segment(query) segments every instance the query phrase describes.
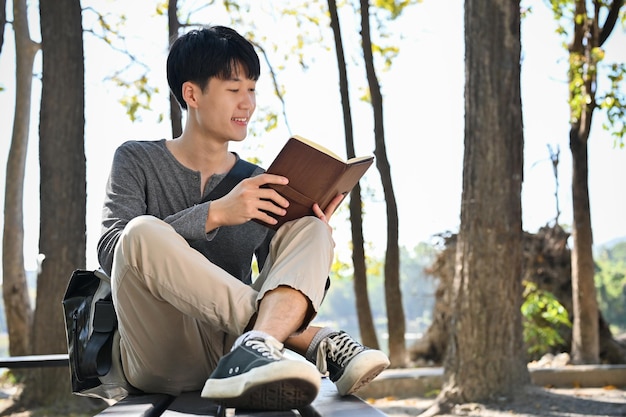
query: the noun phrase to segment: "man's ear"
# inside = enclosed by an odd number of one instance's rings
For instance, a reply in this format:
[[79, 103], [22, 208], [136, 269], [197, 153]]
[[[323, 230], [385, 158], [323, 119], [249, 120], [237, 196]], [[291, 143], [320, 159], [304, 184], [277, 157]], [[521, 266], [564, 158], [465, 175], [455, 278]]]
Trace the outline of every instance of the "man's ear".
[[188, 108], [197, 108], [197, 102], [198, 94], [202, 94], [199, 88], [195, 83], [189, 81], [182, 83], [182, 96], [183, 100], [187, 103]]

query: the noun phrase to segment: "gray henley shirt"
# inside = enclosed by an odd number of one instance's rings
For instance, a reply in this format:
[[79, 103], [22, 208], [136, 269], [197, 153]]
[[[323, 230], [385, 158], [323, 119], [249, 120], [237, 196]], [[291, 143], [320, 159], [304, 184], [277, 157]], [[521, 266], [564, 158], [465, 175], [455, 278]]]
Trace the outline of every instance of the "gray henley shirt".
[[[227, 174], [216, 174], [210, 178], [203, 193], [200, 193], [201, 175], [179, 163], [166, 147], [164, 139], [156, 141], [127, 141], [116, 150], [107, 184], [102, 216], [102, 232], [97, 248], [100, 265], [107, 274], [111, 274], [115, 246], [123, 229], [130, 220], [141, 215], [151, 215], [168, 223], [197, 250], [209, 260], [245, 283], [251, 283], [253, 255], [256, 259], [261, 270], [268, 253], [269, 242], [274, 234], [272, 230], [252, 221], [236, 226], [223, 226], [206, 234], [205, 228], [210, 202], [201, 203], [203, 199]], [[258, 166], [253, 175], [258, 175], [265, 171]]]

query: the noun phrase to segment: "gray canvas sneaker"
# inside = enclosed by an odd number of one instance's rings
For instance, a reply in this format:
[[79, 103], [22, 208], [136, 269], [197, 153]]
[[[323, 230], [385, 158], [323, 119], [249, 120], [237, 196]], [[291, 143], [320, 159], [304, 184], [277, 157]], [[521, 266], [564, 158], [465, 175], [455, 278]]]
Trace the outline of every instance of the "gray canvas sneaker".
[[315, 366], [303, 360], [284, 359], [282, 351], [283, 345], [272, 337], [264, 338], [251, 337], [245, 340], [237, 347], [220, 359], [218, 365], [205, 384], [201, 393], [202, 397], [211, 399], [228, 408], [263, 410], [287, 410], [300, 408], [310, 404], [317, 396], [321, 383], [321, 377]]
[[355, 340], [347, 333], [341, 331], [331, 334], [322, 340], [318, 349], [316, 363], [319, 370], [322, 374], [328, 373], [329, 378], [334, 382], [340, 395], [350, 395], [371, 381], [390, 365], [388, 357], [381, 351], [365, 347]]

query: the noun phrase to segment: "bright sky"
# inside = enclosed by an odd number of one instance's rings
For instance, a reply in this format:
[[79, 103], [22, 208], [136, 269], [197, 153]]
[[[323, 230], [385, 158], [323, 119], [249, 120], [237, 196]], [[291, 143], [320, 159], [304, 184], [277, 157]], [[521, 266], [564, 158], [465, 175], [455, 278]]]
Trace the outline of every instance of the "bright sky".
[[[397, 43], [401, 51], [389, 72], [379, 74], [384, 96], [386, 142], [400, 215], [400, 244], [411, 248], [439, 233], [458, 230], [462, 178], [464, 98], [463, 0], [426, 0], [407, 11], [389, 30], [403, 35]], [[571, 161], [568, 143], [568, 117], [565, 55], [546, 4], [539, 0], [528, 0], [534, 11], [523, 23], [522, 93], [525, 131], [525, 177], [523, 185], [523, 228], [531, 233], [555, 218], [555, 183], [547, 145], [560, 148], [559, 187], [560, 221], [564, 224], [571, 224]], [[95, 249], [100, 229], [99, 223], [105, 183], [113, 152], [118, 145], [129, 139], [156, 139], [170, 136], [169, 122], [158, 122], [156, 115], [143, 113], [143, 122], [131, 124], [118, 101], [123, 93], [102, 79], [124, 65], [118, 56], [86, 34], [86, 126], [85, 137], [88, 179], [87, 267], [97, 268]], [[345, 152], [337, 73], [333, 49], [310, 48], [308, 58], [309, 70], [303, 73], [293, 58], [286, 71], [278, 74], [280, 82], [285, 85], [287, 110], [291, 131], [317, 141], [339, 153]], [[626, 150], [614, 149], [612, 138], [600, 128], [604, 119], [596, 112], [589, 150], [589, 180], [593, 228], [596, 244], [626, 236], [625, 200], [622, 183], [626, 175]], [[152, 105], [160, 111], [167, 110], [167, 89], [164, 72], [167, 45], [165, 21], [141, 10], [129, 9], [129, 1], [89, 0], [82, 3], [100, 10], [123, 11], [129, 16], [129, 45], [140, 58], [150, 63], [152, 82], [162, 90]], [[39, 223], [37, 116], [39, 105], [39, 85], [36, 81], [25, 191], [25, 261], [28, 269], [34, 269], [37, 255]], [[358, 154], [368, 154], [374, 151], [372, 110], [358, 99], [366, 85], [357, 43], [346, 44], [349, 57], [353, 113]], [[5, 168], [11, 135], [14, 103], [14, 41], [11, 27], [7, 25], [0, 63], [0, 83], [5, 89], [0, 95], [0, 161]], [[362, 184], [370, 193], [365, 199], [365, 239], [381, 252], [385, 245], [385, 208], [377, 170], [372, 168]], [[259, 137], [248, 137], [243, 148], [235, 148], [245, 157], [259, 156], [267, 165], [290, 134], [282, 122], [281, 127]], [[618, 28], [606, 44], [606, 61], [626, 62], [626, 35]], [[277, 106], [268, 75], [264, 74], [258, 86], [258, 106]], [[345, 211], [333, 219], [338, 250], [349, 246]], [[287, 33], [282, 23], [259, 24], [270, 41], [279, 43]], [[358, 21], [347, 19], [342, 20], [343, 30], [354, 37], [359, 31]], [[204, 23], [230, 24], [213, 13]], [[257, 3], [266, 10], [276, 3], [263, 0]], [[274, 62], [281, 63], [284, 50], [272, 57]], [[0, 183], [4, 184], [5, 169], [0, 172]], [[331, 47], [330, 31], [324, 41]], [[30, 13], [38, 13], [34, 5]]]

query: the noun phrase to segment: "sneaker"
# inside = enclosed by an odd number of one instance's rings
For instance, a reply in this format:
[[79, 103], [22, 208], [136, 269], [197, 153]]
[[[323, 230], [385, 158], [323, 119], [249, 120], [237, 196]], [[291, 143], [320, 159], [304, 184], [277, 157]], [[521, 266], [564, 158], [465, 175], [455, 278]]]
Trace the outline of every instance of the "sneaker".
[[329, 378], [335, 383], [339, 394], [345, 396], [353, 393], [371, 381], [390, 365], [389, 359], [383, 352], [365, 347], [356, 341], [346, 333], [342, 331], [332, 334], [321, 341], [317, 354], [317, 367], [322, 374], [328, 373]]
[[288, 410], [309, 405], [316, 397], [320, 389], [321, 379], [317, 368], [306, 361], [299, 360], [283, 359], [283, 345], [272, 337], [264, 338], [249, 337], [229, 353], [221, 358], [216, 368], [204, 385], [201, 396], [210, 399], [228, 408], [264, 410]]

